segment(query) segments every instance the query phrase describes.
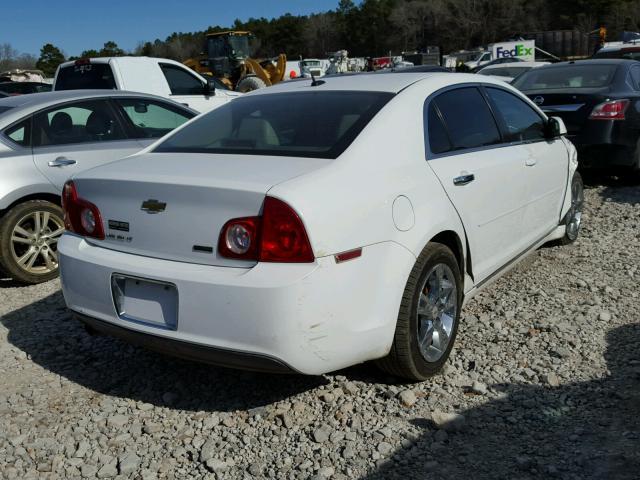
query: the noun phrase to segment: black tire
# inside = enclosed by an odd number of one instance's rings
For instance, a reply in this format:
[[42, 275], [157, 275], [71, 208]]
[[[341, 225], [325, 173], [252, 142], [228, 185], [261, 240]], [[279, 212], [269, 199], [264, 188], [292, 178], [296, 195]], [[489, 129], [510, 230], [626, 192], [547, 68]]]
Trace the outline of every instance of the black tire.
[[[439, 243], [430, 243], [425, 247], [412, 270], [406, 285], [399, 312], [393, 343], [388, 356], [381, 359], [376, 362], [381, 369], [393, 375], [415, 381], [422, 381], [432, 376], [440, 371], [447, 360], [454, 344], [457, 332], [463, 295], [463, 284], [457, 260], [449, 248]], [[447, 348], [437, 360], [429, 361], [422, 355], [418, 342], [418, 303], [421, 291], [426, 285], [427, 277], [440, 263], [447, 267], [454, 277], [455, 289], [455, 314]]]
[[261, 79], [255, 76], [244, 77], [237, 85], [236, 90], [240, 92], [245, 93], [255, 90], [267, 87], [267, 84]]
[[[62, 209], [58, 205], [42, 200], [32, 200], [17, 205], [7, 212], [0, 220], [0, 268], [16, 281], [27, 284], [35, 284], [48, 281], [58, 276], [57, 262], [53, 262], [53, 256], [49, 257], [56, 268], [51, 269], [44, 262], [44, 257], [37, 255], [35, 267], [30, 271], [22, 267], [15, 257], [21, 253], [16, 253], [15, 247], [11, 237], [15, 227], [30, 215], [40, 212], [50, 214], [48, 223], [53, 229], [54, 223], [58, 228], [64, 225]], [[47, 243], [41, 247], [48, 249], [57, 255], [57, 243]], [[42, 269], [37, 268], [42, 262]], [[31, 248], [25, 244], [24, 249]]]
[[[571, 201], [571, 206], [563, 220], [566, 230], [564, 236], [557, 242], [561, 245], [568, 245], [574, 243], [578, 238], [580, 230], [582, 213], [584, 202], [584, 184], [580, 173], [576, 171], [572, 179], [571, 188], [571, 192], [572, 196]], [[577, 193], [578, 197], [574, 197]]]

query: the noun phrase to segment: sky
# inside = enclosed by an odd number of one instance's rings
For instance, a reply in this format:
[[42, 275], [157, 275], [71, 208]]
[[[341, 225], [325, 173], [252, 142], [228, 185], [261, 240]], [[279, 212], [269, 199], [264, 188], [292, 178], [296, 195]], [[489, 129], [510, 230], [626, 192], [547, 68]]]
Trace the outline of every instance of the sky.
[[337, 8], [338, 0], [176, 0], [128, 0], [82, 1], [60, 0], [51, 1], [35, 0], [7, 0], [0, 13], [0, 44], [8, 43], [21, 53], [29, 53], [38, 56], [42, 45], [49, 42], [63, 50], [66, 56], [79, 55], [81, 51], [92, 48], [100, 49], [106, 41], [113, 40], [126, 51], [134, 49], [140, 41], [152, 41], [158, 38], [163, 39], [173, 32], [189, 32], [202, 30], [211, 25], [230, 26], [237, 17], [243, 20], [253, 17], [277, 17], [285, 13], [300, 15], [330, 10]]

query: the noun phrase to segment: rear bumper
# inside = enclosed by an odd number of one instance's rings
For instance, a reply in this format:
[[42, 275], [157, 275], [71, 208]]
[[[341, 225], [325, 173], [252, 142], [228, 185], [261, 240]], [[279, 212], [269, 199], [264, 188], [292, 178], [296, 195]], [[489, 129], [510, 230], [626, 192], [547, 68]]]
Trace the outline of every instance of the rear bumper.
[[579, 161], [582, 167], [599, 168], [605, 168], [614, 166], [629, 167], [635, 166], [634, 154], [640, 133], [636, 130], [632, 129], [624, 122], [600, 120], [587, 120], [578, 132], [570, 132], [568, 139], [577, 147], [579, 154]]
[[[260, 263], [252, 268], [240, 268], [199, 265], [139, 256], [95, 246], [72, 234], [64, 234], [58, 245], [62, 287], [67, 306], [93, 328], [138, 344], [176, 355], [234, 367], [273, 371], [274, 363], [284, 365], [285, 369], [313, 375], [325, 373], [386, 355], [390, 349], [403, 290], [415, 257], [403, 247], [391, 241], [365, 247], [361, 258], [337, 264], [332, 256], [320, 258], [310, 264], [278, 264]], [[178, 293], [178, 315], [175, 329], [160, 328], [149, 323], [133, 322], [117, 315], [112, 295], [111, 279], [113, 273], [174, 284]]]
[[269, 356], [212, 347], [152, 335], [125, 328], [81, 314], [74, 312], [74, 317], [85, 325], [90, 331], [120, 339], [130, 344], [140, 346], [161, 353], [181, 358], [224, 367], [242, 369], [270, 373], [295, 373], [295, 370], [280, 360]]
[[603, 169], [615, 167], [632, 168], [639, 168], [638, 161], [635, 157], [635, 149], [627, 146], [612, 144], [604, 144], [594, 145], [592, 144], [584, 145], [577, 144], [576, 148], [578, 151], [578, 157], [581, 167], [586, 168]]

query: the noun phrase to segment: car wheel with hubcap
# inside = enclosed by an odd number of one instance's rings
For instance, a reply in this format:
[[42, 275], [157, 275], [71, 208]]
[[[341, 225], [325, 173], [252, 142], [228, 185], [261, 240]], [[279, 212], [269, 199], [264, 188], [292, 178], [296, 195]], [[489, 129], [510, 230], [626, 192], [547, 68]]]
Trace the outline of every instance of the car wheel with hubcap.
[[7, 274], [17, 281], [30, 284], [40, 283], [55, 278], [58, 274], [57, 243], [64, 231], [63, 213], [60, 207], [50, 202], [41, 200], [31, 200], [13, 207], [0, 221], [0, 263]]
[[448, 358], [456, 337], [462, 303], [463, 287], [460, 271], [457, 261], [451, 250], [444, 245], [431, 242], [422, 252], [411, 273], [406, 285], [401, 305], [392, 346], [389, 355], [377, 362], [380, 367], [391, 374], [415, 381], [421, 381], [437, 373], [442, 367]]
[[584, 188], [582, 178], [579, 172], [576, 171], [572, 179], [571, 186], [571, 205], [568, 212], [565, 216], [564, 223], [566, 229], [565, 234], [560, 240], [561, 245], [567, 245], [576, 241], [579, 235], [581, 224], [584, 201]]

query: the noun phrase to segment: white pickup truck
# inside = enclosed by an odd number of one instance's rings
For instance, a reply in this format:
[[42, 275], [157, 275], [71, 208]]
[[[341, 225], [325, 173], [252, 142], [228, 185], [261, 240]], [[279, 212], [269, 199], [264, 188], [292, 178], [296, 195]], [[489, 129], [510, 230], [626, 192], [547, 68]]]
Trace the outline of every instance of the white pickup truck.
[[204, 77], [176, 61], [159, 58], [123, 56], [125, 57], [106, 57], [83, 59], [62, 63], [57, 69], [54, 80], [53, 90], [99, 89], [120, 90], [148, 93], [167, 98], [187, 106], [199, 112], [205, 112], [216, 108], [241, 95], [241, 93], [229, 90], [223, 83], [211, 77]]

